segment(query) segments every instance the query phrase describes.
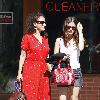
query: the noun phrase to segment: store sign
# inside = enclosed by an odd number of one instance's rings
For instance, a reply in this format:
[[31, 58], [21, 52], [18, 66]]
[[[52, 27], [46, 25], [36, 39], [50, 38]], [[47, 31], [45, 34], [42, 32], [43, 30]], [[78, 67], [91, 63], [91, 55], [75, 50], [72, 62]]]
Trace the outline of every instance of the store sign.
[[0, 12], [0, 24], [13, 24], [13, 12]]

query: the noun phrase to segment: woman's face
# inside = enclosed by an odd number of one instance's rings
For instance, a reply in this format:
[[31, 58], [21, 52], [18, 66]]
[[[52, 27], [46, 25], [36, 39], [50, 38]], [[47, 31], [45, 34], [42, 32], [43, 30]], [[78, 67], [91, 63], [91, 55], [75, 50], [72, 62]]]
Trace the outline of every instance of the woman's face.
[[35, 24], [37, 30], [40, 31], [40, 32], [45, 30], [46, 22], [45, 23], [45, 18], [42, 16], [40, 16], [37, 20]]
[[74, 22], [70, 22], [70, 24], [69, 22], [65, 28], [65, 34], [68, 35], [72, 35], [76, 30], [76, 26]]

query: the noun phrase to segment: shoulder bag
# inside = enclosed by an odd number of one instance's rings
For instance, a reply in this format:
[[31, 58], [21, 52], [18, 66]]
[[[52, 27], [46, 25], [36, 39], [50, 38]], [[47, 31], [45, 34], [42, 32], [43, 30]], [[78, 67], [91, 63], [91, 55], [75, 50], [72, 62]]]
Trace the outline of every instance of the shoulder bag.
[[61, 59], [58, 63], [58, 65], [57, 69], [55, 69], [52, 75], [53, 79], [53, 81], [55, 84], [62, 85], [70, 85], [74, 84], [75, 79], [73, 70], [68, 63], [66, 66], [66, 68], [61, 68], [60, 63], [61, 63]]

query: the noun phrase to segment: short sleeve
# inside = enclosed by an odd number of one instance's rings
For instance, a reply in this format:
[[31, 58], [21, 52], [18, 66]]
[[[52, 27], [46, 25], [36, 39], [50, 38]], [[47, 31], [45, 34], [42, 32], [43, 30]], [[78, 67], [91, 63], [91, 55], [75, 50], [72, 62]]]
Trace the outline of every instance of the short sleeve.
[[21, 42], [21, 48], [26, 51], [28, 50], [29, 46], [28, 40], [28, 36], [26, 35], [24, 35]]

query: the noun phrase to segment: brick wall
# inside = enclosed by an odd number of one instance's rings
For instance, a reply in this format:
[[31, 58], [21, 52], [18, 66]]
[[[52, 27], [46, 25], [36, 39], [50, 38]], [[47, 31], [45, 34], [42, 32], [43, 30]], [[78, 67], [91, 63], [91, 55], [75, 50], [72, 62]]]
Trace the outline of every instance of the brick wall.
[[[80, 91], [79, 98], [79, 100], [100, 100], [100, 74], [87, 74], [83, 75], [83, 86]], [[66, 94], [67, 98], [67, 100], [70, 100], [70, 97], [72, 93], [72, 87], [58, 87], [52, 83], [51, 84], [51, 100], [60, 100], [58, 98], [60, 94], [61, 93]]]
[[[81, 89], [79, 96], [79, 100], [100, 100], [100, 74], [87, 74], [83, 75], [83, 87]], [[60, 100], [58, 98], [61, 92], [62, 93], [67, 95], [67, 100], [70, 100], [70, 97], [72, 93], [72, 87], [58, 87], [52, 83], [51, 84], [51, 100]], [[7, 99], [9, 96], [9, 94], [0, 94], [0, 100], [7, 100]]]

